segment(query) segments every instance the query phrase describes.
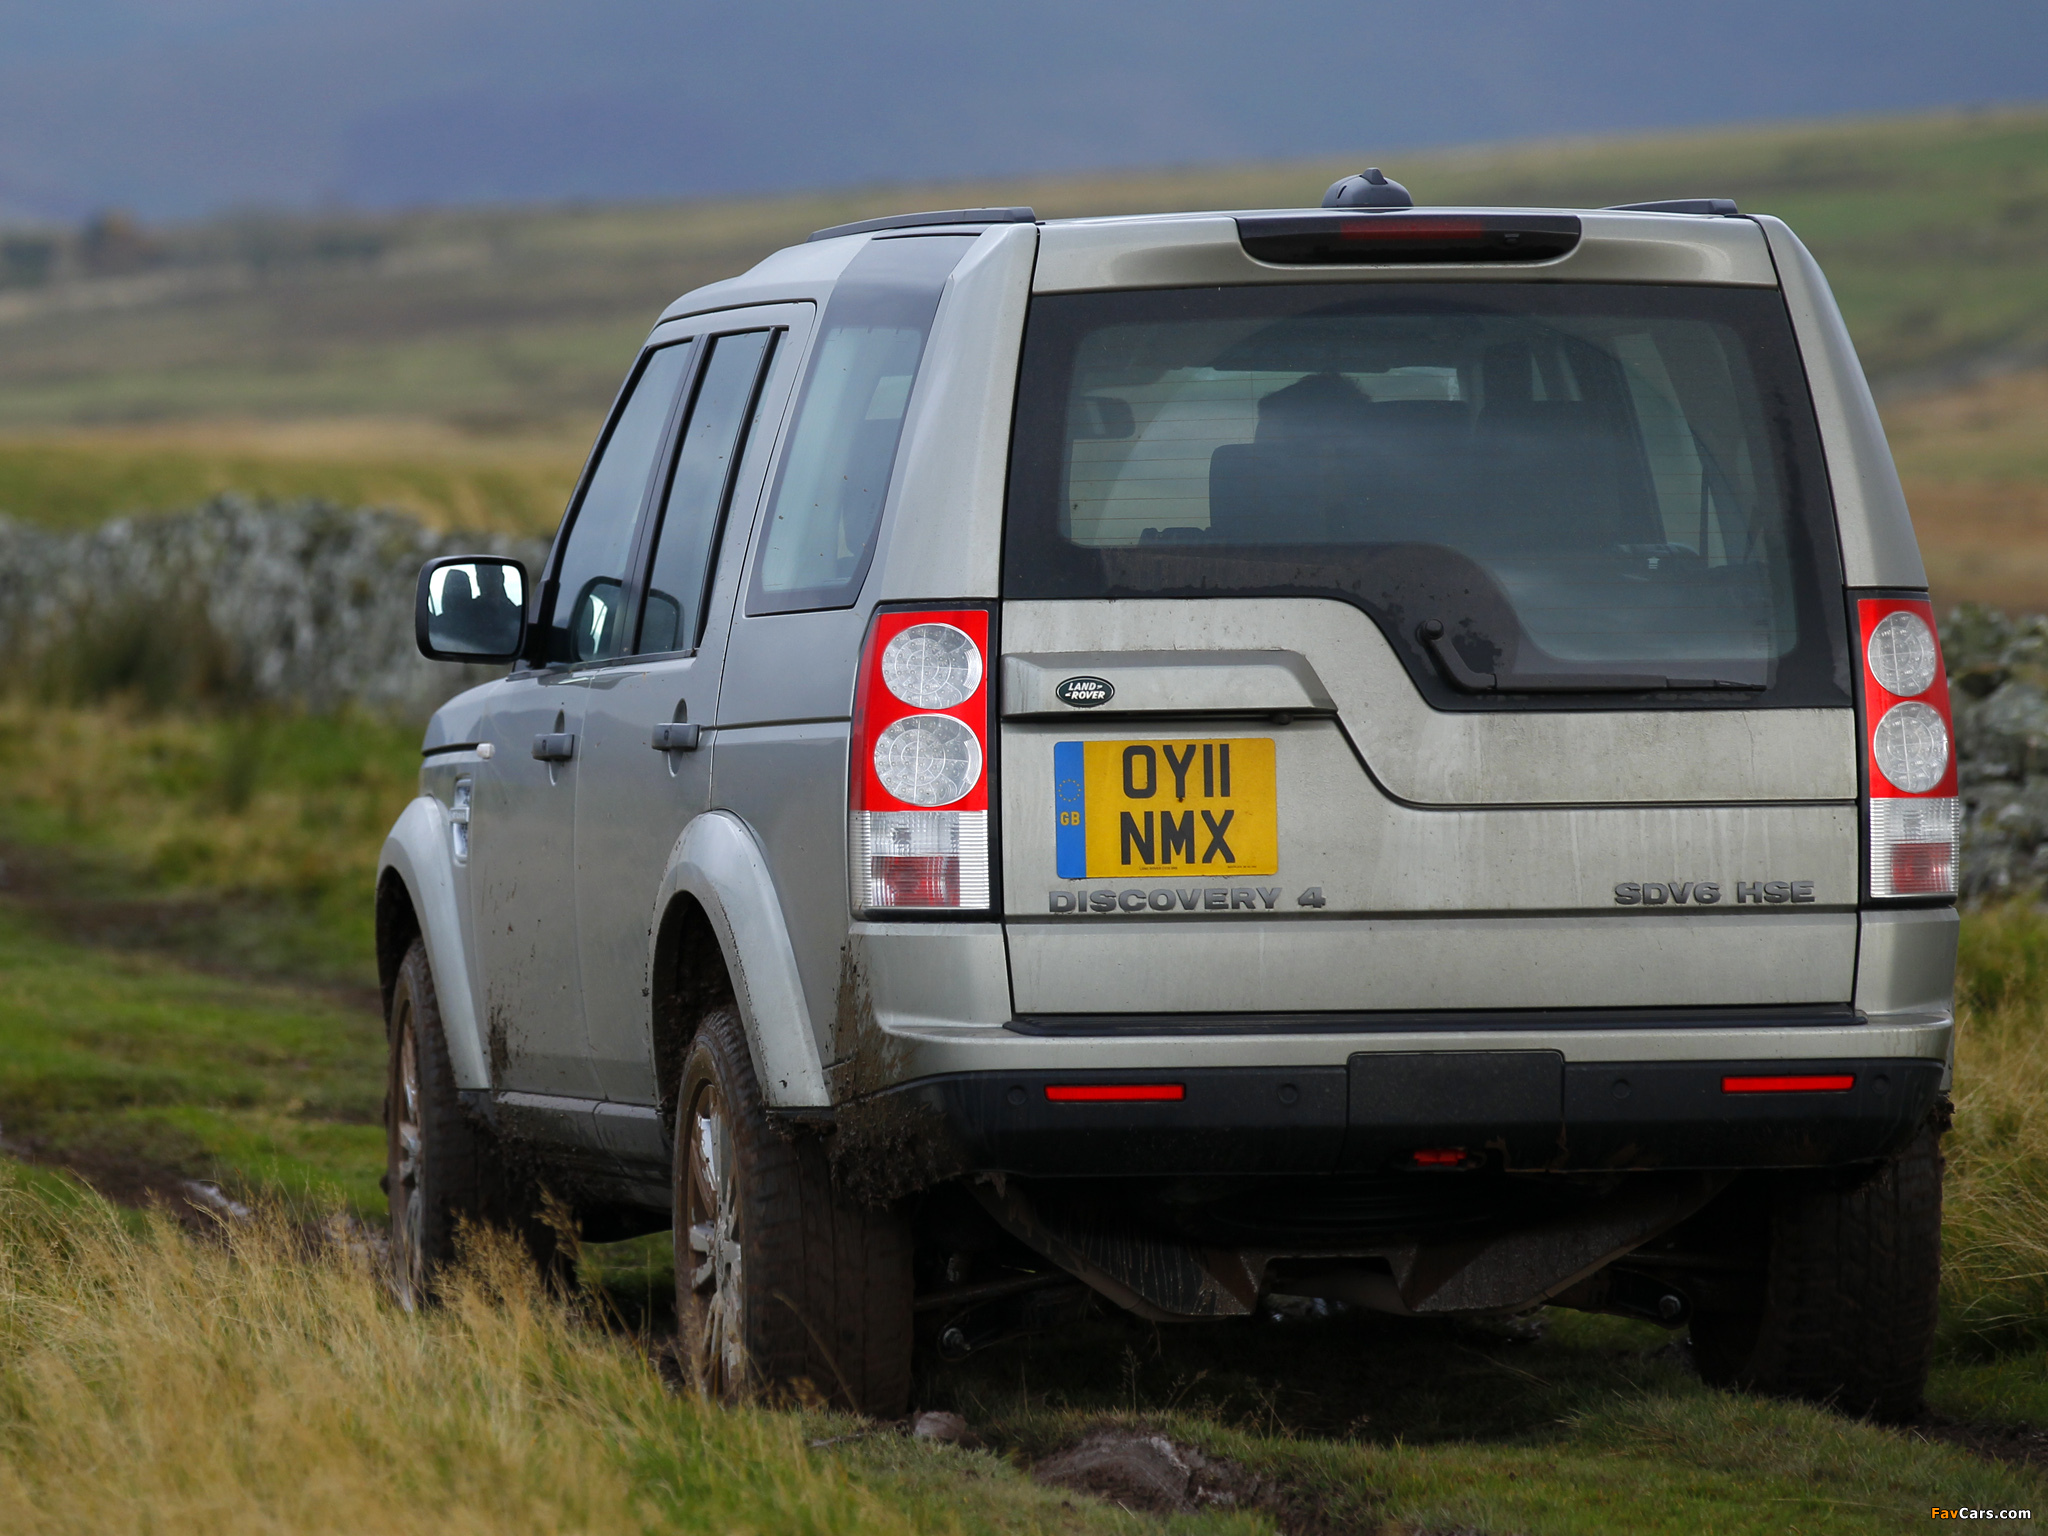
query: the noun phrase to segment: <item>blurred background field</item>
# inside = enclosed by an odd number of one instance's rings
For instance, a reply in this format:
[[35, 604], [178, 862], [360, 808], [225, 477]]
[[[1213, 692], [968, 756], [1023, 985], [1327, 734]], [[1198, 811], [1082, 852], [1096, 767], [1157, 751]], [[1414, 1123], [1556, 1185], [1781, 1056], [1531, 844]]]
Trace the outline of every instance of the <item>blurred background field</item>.
[[[664, 304], [826, 224], [909, 208], [1029, 203], [1043, 215], [1313, 204], [1328, 181], [1357, 167], [1348, 159], [1106, 176], [1024, 179], [676, 204], [447, 210], [392, 214], [242, 215], [156, 229], [108, 217], [71, 232], [23, 232], [0, 240], [0, 512], [48, 526], [81, 526], [120, 512], [184, 507], [222, 491], [404, 508], [434, 525], [537, 535], [551, 530], [597, 424], [638, 342]], [[1672, 196], [1719, 194], [1791, 221], [1824, 262], [1885, 408], [1940, 600], [2048, 607], [2048, 451], [2039, 428], [2048, 405], [2048, 112], [2031, 108], [1405, 154], [1389, 166], [1424, 202], [1588, 206]]]
[[[108, 218], [71, 232], [0, 235], [0, 527], [0, 619], [13, 663], [0, 688], [0, 1159], [71, 1170], [131, 1204], [213, 1180], [233, 1199], [382, 1218], [384, 1048], [371, 945], [371, 882], [382, 834], [414, 791], [423, 698], [401, 658], [383, 682], [301, 668], [258, 677], [246, 663], [269, 630], [239, 632], [173, 571], [137, 607], [26, 635], [22, 573], [157, 572], [179, 538], [248, 552], [252, 528], [280, 530], [278, 550], [355, 550], [340, 586], [387, 585], [360, 602], [405, 610], [420, 552], [483, 536], [530, 541], [550, 535], [611, 392], [662, 304], [822, 225], [905, 208], [1029, 202], [1043, 214], [1312, 203], [1348, 160], [664, 205], [237, 217], [156, 229]], [[1705, 1392], [1648, 1326], [1571, 1317], [1533, 1352], [1500, 1337], [1343, 1333], [1217, 1345], [1104, 1325], [1067, 1350], [1001, 1353], [925, 1387], [1028, 1450], [1105, 1414], [1175, 1425], [1304, 1488], [1378, 1490], [1347, 1512], [1521, 1530], [1892, 1528], [1857, 1502], [1983, 1471], [1986, 1498], [2039, 1498], [2040, 1480], [1916, 1438]], [[1427, 203], [1593, 204], [1710, 193], [1789, 219], [1828, 267], [1885, 413], [1939, 601], [2048, 610], [2048, 112], [2014, 110], [1415, 155], [1387, 163]], [[1945, 1420], [2023, 1437], [2048, 1417], [2048, 918], [2026, 898], [1966, 914], [1942, 1348], [1932, 1402]], [[2012, 835], [1995, 889], [2031, 895], [2048, 819], [2048, 631], [1979, 616], [1950, 635], [1969, 752], [2012, 763], [1992, 790]], [[805, 1452], [773, 1424], [663, 1438], [645, 1380], [606, 1377], [541, 1319], [525, 1335], [547, 1367], [597, 1373], [604, 1401], [556, 1392], [564, 1436], [618, 1420], [597, 1437], [644, 1471], [744, 1454], [764, 1504], [820, 1530], [897, 1529], [887, 1509], [799, 1471]], [[959, 1471], [868, 1443], [842, 1453], [924, 1524], [952, 1517]], [[990, 1460], [967, 1529], [1097, 1529], [1098, 1517], [1045, 1501]], [[669, 1282], [655, 1243], [589, 1265], [602, 1305], [636, 1306]], [[130, 1225], [127, 1238], [93, 1228], [81, 1264], [127, 1262], [167, 1295], [183, 1284]], [[277, 1325], [313, 1337], [363, 1304], [357, 1277], [322, 1273], [313, 1314]], [[0, 1349], [21, 1348], [7, 1306], [55, 1306], [47, 1277], [0, 1264]], [[425, 1394], [410, 1371], [439, 1344], [393, 1333], [359, 1367]], [[57, 1329], [31, 1349], [58, 1376], [105, 1344]], [[1370, 1353], [1383, 1375], [1304, 1388], [1337, 1347]], [[272, 628], [318, 659], [334, 635], [286, 604]], [[132, 1345], [173, 1380], [187, 1365], [169, 1332]], [[434, 1420], [430, 1444], [476, 1445], [477, 1423]], [[56, 1199], [39, 1172], [0, 1200]], [[250, 1455], [289, 1461], [291, 1447], [252, 1436]], [[516, 1392], [532, 1362], [478, 1388]], [[1568, 1484], [1602, 1505], [1554, 1506]], [[551, 1483], [522, 1508], [574, 1497]]]

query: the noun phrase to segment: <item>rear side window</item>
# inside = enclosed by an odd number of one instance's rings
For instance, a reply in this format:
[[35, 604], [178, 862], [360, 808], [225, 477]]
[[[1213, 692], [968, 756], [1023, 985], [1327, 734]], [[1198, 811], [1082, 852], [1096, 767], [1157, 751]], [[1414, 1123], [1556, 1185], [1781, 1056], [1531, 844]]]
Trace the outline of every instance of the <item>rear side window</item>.
[[1812, 413], [1780, 295], [1766, 290], [1666, 286], [1438, 283], [1217, 289], [1047, 296], [1033, 301], [1017, 417], [1004, 579], [1011, 598], [1303, 594], [1341, 597], [1367, 610], [1439, 707], [1597, 707], [1601, 696], [1683, 694], [1688, 702], [1845, 703], [1839, 563]]
[[870, 560], [899, 444], [904, 415], [945, 280], [975, 237], [968, 235], [875, 239], [851, 260], [828, 301], [775, 484], [746, 611], [761, 614], [850, 606], [856, 598]]

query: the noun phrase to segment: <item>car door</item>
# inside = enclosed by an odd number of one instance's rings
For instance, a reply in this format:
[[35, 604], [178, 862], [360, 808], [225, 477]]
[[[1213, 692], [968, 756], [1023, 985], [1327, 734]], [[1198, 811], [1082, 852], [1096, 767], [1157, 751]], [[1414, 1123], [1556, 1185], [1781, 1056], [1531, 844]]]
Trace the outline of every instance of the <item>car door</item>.
[[482, 730], [493, 751], [478, 767], [471, 811], [471, 890], [493, 1088], [584, 1098], [598, 1096], [582, 1023], [573, 893], [574, 798], [592, 669], [624, 648], [624, 599], [639, 516], [691, 355], [688, 346], [653, 347], [642, 355], [590, 465], [549, 564], [541, 595], [536, 667], [516, 673], [495, 688]]
[[652, 481], [634, 585], [638, 635], [628, 657], [591, 676], [576, 805], [576, 892], [585, 1026], [592, 1066], [605, 1099], [648, 1106], [657, 1100], [650, 1038], [649, 957], [655, 898], [671, 851], [689, 821], [710, 806], [714, 714], [730, 620], [748, 533], [811, 309], [801, 304], [725, 313], [697, 342], [686, 404], [666, 455], [666, 471]]

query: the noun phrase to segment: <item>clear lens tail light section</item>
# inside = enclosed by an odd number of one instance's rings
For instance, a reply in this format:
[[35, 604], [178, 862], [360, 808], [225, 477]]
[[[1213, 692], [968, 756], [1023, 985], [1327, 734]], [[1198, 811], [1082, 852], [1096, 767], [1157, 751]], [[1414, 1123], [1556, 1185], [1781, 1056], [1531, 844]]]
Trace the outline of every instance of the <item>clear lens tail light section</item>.
[[984, 913], [992, 910], [989, 841], [989, 773], [991, 741], [990, 614], [983, 608], [877, 611], [865, 642], [856, 694], [849, 760], [849, 843], [852, 907], [858, 915], [875, 916], [919, 912]]
[[1866, 792], [1865, 809], [1870, 897], [1877, 900], [1955, 896], [1961, 822], [1950, 698], [1930, 601], [1924, 598], [1866, 598], [1858, 600]]

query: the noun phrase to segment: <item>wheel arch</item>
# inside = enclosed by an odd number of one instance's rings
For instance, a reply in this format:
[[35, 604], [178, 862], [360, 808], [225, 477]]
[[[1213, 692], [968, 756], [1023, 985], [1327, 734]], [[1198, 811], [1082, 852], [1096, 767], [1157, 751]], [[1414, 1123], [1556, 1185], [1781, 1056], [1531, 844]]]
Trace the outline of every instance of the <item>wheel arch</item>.
[[[747, 825], [729, 811], [710, 811], [689, 823], [672, 851], [656, 901], [650, 941], [651, 1047], [664, 1114], [671, 1113], [691, 1029], [703, 1010], [729, 998], [738, 1009], [764, 1101], [772, 1107], [815, 1107], [830, 1104], [818, 1038], [804, 997], [793, 948], [765, 853]], [[714, 952], [720, 963], [715, 979], [708, 964]], [[698, 974], [683, 975], [683, 967], [703, 968]]]
[[413, 941], [420, 936], [421, 929], [415, 906], [404, 879], [394, 867], [380, 869], [376, 890], [374, 920], [375, 948], [381, 1003], [388, 1027], [398, 972]]
[[657, 923], [651, 962], [651, 1005], [652, 1055], [656, 1076], [658, 1106], [665, 1122], [673, 1127], [684, 1061], [700, 1020], [711, 1008], [736, 1002], [732, 978], [716, 926], [697, 895], [681, 889], [670, 898]]
[[390, 831], [380, 856], [376, 888], [376, 943], [380, 983], [387, 1016], [395, 973], [414, 937], [422, 939], [433, 974], [453, 1075], [459, 1089], [487, 1089], [491, 1084], [468, 960], [467, 937], [444, 809], [433, 797], [421, 795], [408, 805]]

